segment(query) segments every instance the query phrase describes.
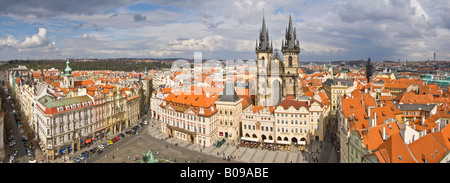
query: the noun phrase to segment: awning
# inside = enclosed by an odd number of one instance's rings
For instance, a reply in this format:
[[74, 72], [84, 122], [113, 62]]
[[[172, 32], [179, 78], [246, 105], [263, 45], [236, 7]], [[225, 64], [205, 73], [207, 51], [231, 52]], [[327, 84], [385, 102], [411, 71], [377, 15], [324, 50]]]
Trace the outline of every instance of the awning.
[[72, 150], [72, 147], [70, 146], [69, 145], [68, 150]]
[[262, 142], [267, 143], [274, 143], [274, 140], [270, 140], [266, 139]]
[[66, 150], [67, 149], [62, 149], [58, 152], [61, 154], [65, 152]]
[[277, 144], [281, 144], [288, 145], [292, 143], [289, 141], [277, 141]]
[[259, 139], [257, 138], [243, 137], [241, 137], [241, 141], [242, 140], [248, 141], [259, 142]]
[[297, 141], [298, 145], [306, 145], [306, 142], [304, 141], [299, 141], [298, 143]]
[[84, 142], [86, 143], [90, 143], [91, 141], [91, 139], [88, 139]]

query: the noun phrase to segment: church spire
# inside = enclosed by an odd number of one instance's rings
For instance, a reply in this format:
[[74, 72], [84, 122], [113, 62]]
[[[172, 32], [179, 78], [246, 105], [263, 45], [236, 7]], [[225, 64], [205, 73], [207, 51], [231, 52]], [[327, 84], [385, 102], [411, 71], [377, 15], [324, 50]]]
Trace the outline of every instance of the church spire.
[[257, 52], [261, 51], [270, 52], [272, 51], [272, 46], [270, 45], [269, 36], [269, 31], [267, 27], [266, 28], [265, 18], [263, 14], [262, 27], [260, 31], [259, 41], [259, 45], [257, 40], [256, 46], [256, 50]]
[[291, 15], [290, 13], [288, 27], [286, 28], [285, 37], [285, 42], [282, 43], [282, 49], [284, 50], [289, 49], [287, 50], [299, 51], [299, 46], [298, 41], [296, 35], [296, 29], [293, 24]]

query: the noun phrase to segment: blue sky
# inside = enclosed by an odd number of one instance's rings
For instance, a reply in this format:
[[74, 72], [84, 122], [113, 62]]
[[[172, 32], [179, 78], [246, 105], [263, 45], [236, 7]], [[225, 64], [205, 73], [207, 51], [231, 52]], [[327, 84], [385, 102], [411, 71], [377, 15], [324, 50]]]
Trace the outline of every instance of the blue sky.
[[427, 60], [432, 58], [432, 54], [435, 49], [439, 60], [450, 60], [450, 34], [450, 2], [445, 0], [426, 1], [422, 0], [386, 0], [382, 1], [360, 0], [356, 1], [346, 0], [301, 0], [279, 1], [241, 0], [208, 1], [204, 0], [177, 1], [157, 0], [146, 1], [136, 0], [111, 0], [106, 3], [100, 0], [63, 1], [55, 0], [33, 1], [16, 1], [4, 0], [0, 9], [0, 60], [21, 59], [108, 58], [126, 57], [147, 58], [167, 58], [176, 57], [193, 58], [194, 51], [203, 51], [203, 58], [218, 59], [253, 59], [257, 57], [254, 51], [255, 41], [258, 37], [264, 9], [264, 15], [274, 47], [280, 49], [281, 41], [288, 23], [289, 14], [292, 14], [301, 48], [300, 61], [356, 60], [370, 57], [374, 60]]

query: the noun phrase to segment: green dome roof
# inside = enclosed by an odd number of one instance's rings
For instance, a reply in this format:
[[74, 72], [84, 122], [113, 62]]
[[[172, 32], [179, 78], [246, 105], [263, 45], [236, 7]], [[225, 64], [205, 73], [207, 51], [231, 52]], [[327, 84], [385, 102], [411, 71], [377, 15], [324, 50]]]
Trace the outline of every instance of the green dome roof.
[[68, 58], [66, 64], [67, 65], [65, 69], [65, 74], [66, 76], [70, 76], [72, 71], [72, 70], [69, 65], [70, 63]]

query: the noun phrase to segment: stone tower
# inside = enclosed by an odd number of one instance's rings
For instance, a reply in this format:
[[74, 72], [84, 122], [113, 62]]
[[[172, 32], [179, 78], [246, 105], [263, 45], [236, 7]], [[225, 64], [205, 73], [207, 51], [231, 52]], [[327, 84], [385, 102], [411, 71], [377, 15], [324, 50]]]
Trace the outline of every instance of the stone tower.
[[256, 40], [257, 67], [257, 85], [256, 98], [255, 105], [260, 106], [260, 105], [269, 106], [273, 106], [278, 104], [281, 99], [281, 79], [279, 76], [279, 67], [278, 62], [274, 64], [272, 59], [273, 47], [272, 43], [269, 38], [269, 32], [266, 26], [264, 17], [263, 16], [262, 26], [259, 37], [259, 41]]
[[63, 84], [65, 88], [73, 88], [74, 86], [74, 78], [72, 74], [71, 75], [72, 70], [69, 65], [70, 63], [68, 58], [66, 62], [65, 74], [63, 76]]
[[296, 30], [293, 25], [291, 15], [289, 17], [289, 23], [286, 29], [285, 37], [282, 41], [283, 66], [283, 72], [281, 76], [284, 84], [282, 95], [283, 99], [287, 96], [293, 96], [297, 97], [303, 95], [301, 84], [298, 71], [299, 67], [299, 59], [300, 49], [299, 40], [297, 39]]

